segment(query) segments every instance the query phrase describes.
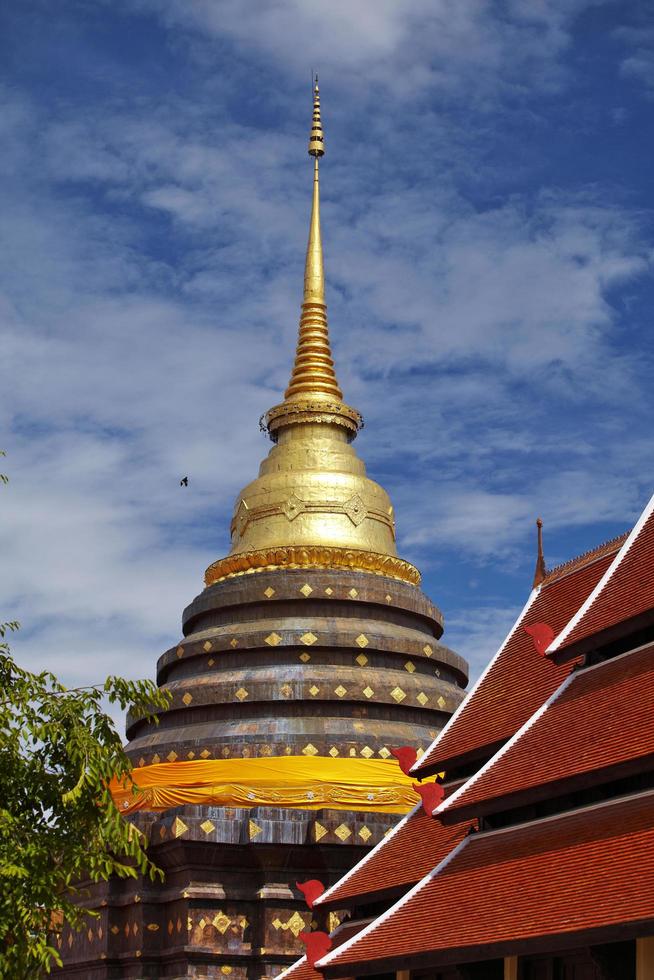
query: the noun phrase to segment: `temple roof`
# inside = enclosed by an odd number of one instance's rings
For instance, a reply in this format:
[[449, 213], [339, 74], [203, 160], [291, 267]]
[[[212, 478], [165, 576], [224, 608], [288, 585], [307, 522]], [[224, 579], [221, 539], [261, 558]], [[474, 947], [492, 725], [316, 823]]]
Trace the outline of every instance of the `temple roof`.
[[620, 546], [620, 538], [561, 568], [553, 570], [532, 593], [505, 641], [457, 711], [413, 769], [412, 773], [420, 777], [477, 759], [484, 761], [518, 730], [556, 689], [569, 673], [570, 665], [557, 666], [537, 652], [532, 639], [523, 627], [538, 623], [547, 623], [556, 632], [564, 627], [602, 577]]
[[597, 647], [625, 633], [625, 625], [641, 618], [643, 625], [653, 619], [651, 611], [654, 606], [654, 577], [651, 572], [654, 565], [654, 495], [650, 500], [636, 525], [612, 563], [576, 614], [550, 645], [548, 652], [557, 661], [568, 660], [587, 650], [590, 646]]
[[654, 923], [654, 792], [650, 792], [587, 807], [553, 818], [467, 837], [456, 849], [400, 901], [350, 941], [321, 960], [318, 965], [327, 977], [351, 976], [419, 966], [491, 958], [514, 952], [518, 943], [526, 950], [544, 936], [551, 950], [557, 943], [587, 944], [600, 936], [609, 941], [611, 927], [621, 928], [623, 937], [631, 926]]
[[455, 846], [466, 836], [473, 822], [467, 821], [447, 827], [426, 814], [421, 802], [396, 825], [384, 839], [334, 885], [321, 895], [315, 904], [332, 908], [366, 904], [405, 891], [410, 886], [416, 883]]
[[654, 644], [569, 675], [556, 692], [490, 762], [441, 805], [437, 813], [454, 821], [469, 815], [508, 809], [538, 799], [546, 799], [600, 782], [618, 779], [654, 765]]

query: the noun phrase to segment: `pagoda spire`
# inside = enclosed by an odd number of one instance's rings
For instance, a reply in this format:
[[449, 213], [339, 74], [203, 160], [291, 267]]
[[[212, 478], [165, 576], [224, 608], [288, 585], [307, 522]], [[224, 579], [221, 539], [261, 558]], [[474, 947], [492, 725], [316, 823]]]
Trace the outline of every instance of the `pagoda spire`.
[[295, 360], [289, 384], [285, 392], [285, 400], [321, 394], [340, 400], [343, 394], [337, 381], [330, 346], [325, 299], [324, 265], [320, 218], [319, 160], [324, 154], [325, 148], [321, 117], [318, 79], [316, 75], [313, 87], [313, 115], [308, 147], [308, 153], [313, 159], [313, 194], [308, 243], [306, 253], [302, 310]]
[[542, 535], [543, 521], [539, 516], [536, 521], [537, 529], [537, 558], [533, 582], [533, 588], [538, 587], [543, 581], [547, 574], [543, 548], [543, 540]]
[[307, 153], [313, 158], [313, 185], [312, 204], [305, 264], [303, 297], [295, 358], [288, 386], [282, 403], [271, 408], [261, 419], [261, 426], [267, 430], [272, 440], [277, 441], [283, 429], [305, 423], [320, 423], [345, 429], [349, 439], [353, 439], [364, 422], [357, 410], [345, 404], [336, 376], [330, 344], [325, 297], [325, 280], [320, 218], [319, 160], [324, 155], [325, 147], [321, 118], [318, 79], [316, 75], [312, 83], [313, 113]]

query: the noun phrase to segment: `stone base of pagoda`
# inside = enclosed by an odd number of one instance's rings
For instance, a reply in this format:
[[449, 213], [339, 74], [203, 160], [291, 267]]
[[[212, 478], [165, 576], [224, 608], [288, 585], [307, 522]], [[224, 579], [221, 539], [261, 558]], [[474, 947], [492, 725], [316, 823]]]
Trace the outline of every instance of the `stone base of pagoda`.
[[116, 879], [91, 889], [91, 904], [98, 914], [77, 934], [66, 929], [56, 942], [65, 965], [56, 976], [89, 980], [116, 980], [120, 978], [230, 978], [234, 980], [255, 980], [275, 976], [305, 952], [298, 932], [319, 928], [331, 932], [347, 914], [343, 911], [316, 914], [309, 911], [295, 883], [316, 877], [327, 886], [335, 882], [387, 833], [400, 817], [382, 813], [357, 813], [335, 810], [309, 811], [262, 807], [251, 809], [186, 806], [155, 814], [142, 812], [130, 818], [148, 837], [151, 857], [165, 873], [164, 883]]

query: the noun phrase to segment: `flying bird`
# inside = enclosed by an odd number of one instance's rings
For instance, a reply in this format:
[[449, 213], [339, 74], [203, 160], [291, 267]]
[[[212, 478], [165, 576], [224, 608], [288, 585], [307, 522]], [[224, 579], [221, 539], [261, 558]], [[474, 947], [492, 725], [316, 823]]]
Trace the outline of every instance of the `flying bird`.
[[188, 477], [186, 476], [180, 480], [180, 486], [188, 486]]
[[555, 633], [551, 626], [545, 623], [536, 623], [524, 627], [525, 632], [531, 636], [535, 650], [541, 655], [545, 655], [547, 649], [554, 638]]
[[314, 931], [310, 932], [300, 932], [299, 937], [306, 947], [306, 953], [307, 961], [311, 967], [314, 967], [316, 962], [324, 956], [332, 948], [332, 941], [327, 933], [319, 931]]
[[315, 901], [325, 890], [325, 886], [318, 880], [312, 879], [304, 882], [296, 882], [296, 887], [303, 893], [307, 905], [309, 909], [312, 909]]
[[411, 768], [417, 760], [417, 753], [416, 749], [410, 746], [404, 746], [399, 748], [393, 748], [390, 750], [392, 755], [397, 759], [403, 774], [408, 775]]
[[423, 807], [428, 816], [433, 816], [436, 809], [442, 801], [444, 797], [444, 790], [442, 784], [433, 782], [422, 784], [413, 784], [413, 790], [421, 796]]

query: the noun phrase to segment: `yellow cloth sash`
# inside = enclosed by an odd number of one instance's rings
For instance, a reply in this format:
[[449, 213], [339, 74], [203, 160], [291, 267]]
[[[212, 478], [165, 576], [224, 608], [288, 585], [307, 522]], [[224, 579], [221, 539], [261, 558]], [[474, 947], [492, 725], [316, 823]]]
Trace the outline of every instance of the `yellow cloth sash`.
[[131, 775], [133, 785], [113, 779], [110, 786], [113, 798], [120, 811], [126, 814], [139, 810], [160, 811], [185, 804], [241, 807], [274, 806], [312, 810], [321, 808], [394, 813], [406, 813], [420, 799], [412, 788], [412, 778], [404, 775], [395, 759], [334, 758], [318, 756], [308, 757], [300, 755], [262, 758], [184, 761], [156, 764], [134, 769]]

